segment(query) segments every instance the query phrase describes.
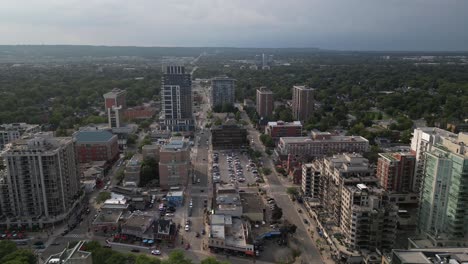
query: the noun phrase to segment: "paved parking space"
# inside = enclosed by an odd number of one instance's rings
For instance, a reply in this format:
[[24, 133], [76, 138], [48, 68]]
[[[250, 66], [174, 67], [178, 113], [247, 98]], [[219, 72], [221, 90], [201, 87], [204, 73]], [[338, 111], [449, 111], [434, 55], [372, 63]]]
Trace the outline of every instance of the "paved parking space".
[[[220, 180], [226, 183], [237, 183], [239, 187], [245, 187], [249, 184], [254, 184], [256, 180], [251, 168], [248, 166], [249, 160], [247, 154], [241, 154], [240, 151], [214, 151], [214, 153], [218, 153], [218, 164]], [[216, 170], [213, 171], [216, 173]]]

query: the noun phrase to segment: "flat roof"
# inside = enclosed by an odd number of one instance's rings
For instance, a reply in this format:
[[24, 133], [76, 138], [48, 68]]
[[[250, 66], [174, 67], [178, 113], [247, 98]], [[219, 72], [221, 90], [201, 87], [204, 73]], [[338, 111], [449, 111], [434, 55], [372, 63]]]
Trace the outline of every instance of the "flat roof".
[[93, 224], [100, 224], [117, 223], [119, 219], [122, 214], [122, 211], [112, 210], [104, 210], [100, 212], [94, 221]]
[[115, 135], [105, 130], [98, 130], [94, 131], [80, 131], [76, 132], [74, 136], [78, 143], [89, 143], [106, 142], [112, 139]]
[[299, 121], [288, 122], [280, 121], [275, 121], [271, 122], [267, 122], [268, 126], [302, 126], [302, 123]]
[[281, 137], [281, 140], [285, 143], [307, 143], [328, 142], [368, 142], [368, 140], [360, 136], [341, 136], [337, 135], [335, 136], [330, 136], [330, 138], [320, 139], [314, 139], [310, 137]]
[[139, 212], [136, 212], [132, 213], [123, 226], [126, 227], [136, 227], [140, 228], [143, 226], [144, 226], [150, 222], [152, 223], [153, 222], [155, 218], [154, 214]]
[[263, 213], [263, 210], [265, 206], [262, 199], [261, 198], [257, 193], [240, 193], [241, 200], [242, 204], [243, 213]]
[[426, 256], [421, 252], [407, 251], [396, 251], [395, 254], [396, 255], [400, 258], [403, 263], [420, 264], [425, 264], [425, 263], [429, 264], [433, 263], [432, 262], [428, 260]]

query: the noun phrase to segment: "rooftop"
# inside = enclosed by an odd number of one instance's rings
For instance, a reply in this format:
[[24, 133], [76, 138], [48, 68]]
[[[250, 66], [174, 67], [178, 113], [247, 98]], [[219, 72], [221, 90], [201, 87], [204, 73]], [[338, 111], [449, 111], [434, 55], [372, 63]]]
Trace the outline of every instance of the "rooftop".
[[125, 94], [126, 92], [125, 90], [121, 90], [117, 88], [112, 89], [110, 92], [105, 93], [103, 96], [105, 98], [115, 98], [117, 96]]
[[340, 135], [334, 136], [333, 135], [328, 138], [322, 139], [314, 139], [310, 137], [282, 137], [281, 140], [282, 141], [286, 144], [312, 144], [318, 142], [360, 142], [365, 143], [363, 142], [368, 142], [368, 140], [360, 136], [338, 136]]
[[260, 196], [256, 193], [240, 193], [243, 211], [244, 214], [255, 213], [262, 213], [265, 206]]
[[118, 210], [102, 210], [98, 215], [94, 221], [93, 224], [109, 224], [109, 223], [113, 224], [117, 224], [118, 221], [122, 214], [122, 211]]
[[295, 89], [304, 90], [313, 90], [315, 89], [302, 85], [295, 85], [293, 86]]
[[115, 135], [105, 130], [96, 130], [94, 131], [79, 131], [74, 134], [74, 138], [76, 139], [78, 143], [89, 143], [106, 142], [112, 139]]
[[187, 147], [187, 146], [186, 142], [183, 137], [172, 137], [166, 145], [163, 145], [162, 149], [169, 151], [175, 151], [183, 149]]
[[40, 152], [44, 152], [58, 150], [62, 146], [66, 145], [73, 142], [72, 137], [55, 137], [50, 133], [39, 132], [35, 134], [31, 137], [26, 137], [22, 139], [17, 140], [7, 145], [6, 151], [7, 153], [12, 152], [31, 152], [35, 153]]
[[153, 214], [139, 211], [134, 211], [136, 212], [132, 213], [123, 226], [123, 227], [127, 227], [141, 228], [149, 225], [152, 224], [155, 219], [155, 216], [153, 212]]
[[274, 122], [268, 122], [268, 126], [302, 126], [302, 123], [299, 121], [288, 122], [280, 121], [281, 120]]

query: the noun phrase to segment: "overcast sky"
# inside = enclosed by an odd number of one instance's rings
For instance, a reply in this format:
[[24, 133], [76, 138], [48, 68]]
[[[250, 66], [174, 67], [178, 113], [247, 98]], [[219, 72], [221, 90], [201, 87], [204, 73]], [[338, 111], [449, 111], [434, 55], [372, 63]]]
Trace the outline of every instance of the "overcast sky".
[[103, 45], [168, 46], [212, 46], [247, 47], [317, 47], [327, 49], [366, 50], [468, 50], [468, 0], [463, 0], [0, 0], [0, 44], [80, 44]]

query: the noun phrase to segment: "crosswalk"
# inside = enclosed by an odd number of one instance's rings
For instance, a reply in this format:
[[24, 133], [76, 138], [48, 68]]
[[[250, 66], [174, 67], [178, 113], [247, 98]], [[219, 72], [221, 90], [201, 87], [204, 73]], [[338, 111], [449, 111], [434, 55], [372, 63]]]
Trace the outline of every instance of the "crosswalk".
[[83, 234], [68, 234], [63, 237], [72, 238], [85, 238], [85, 235]]

